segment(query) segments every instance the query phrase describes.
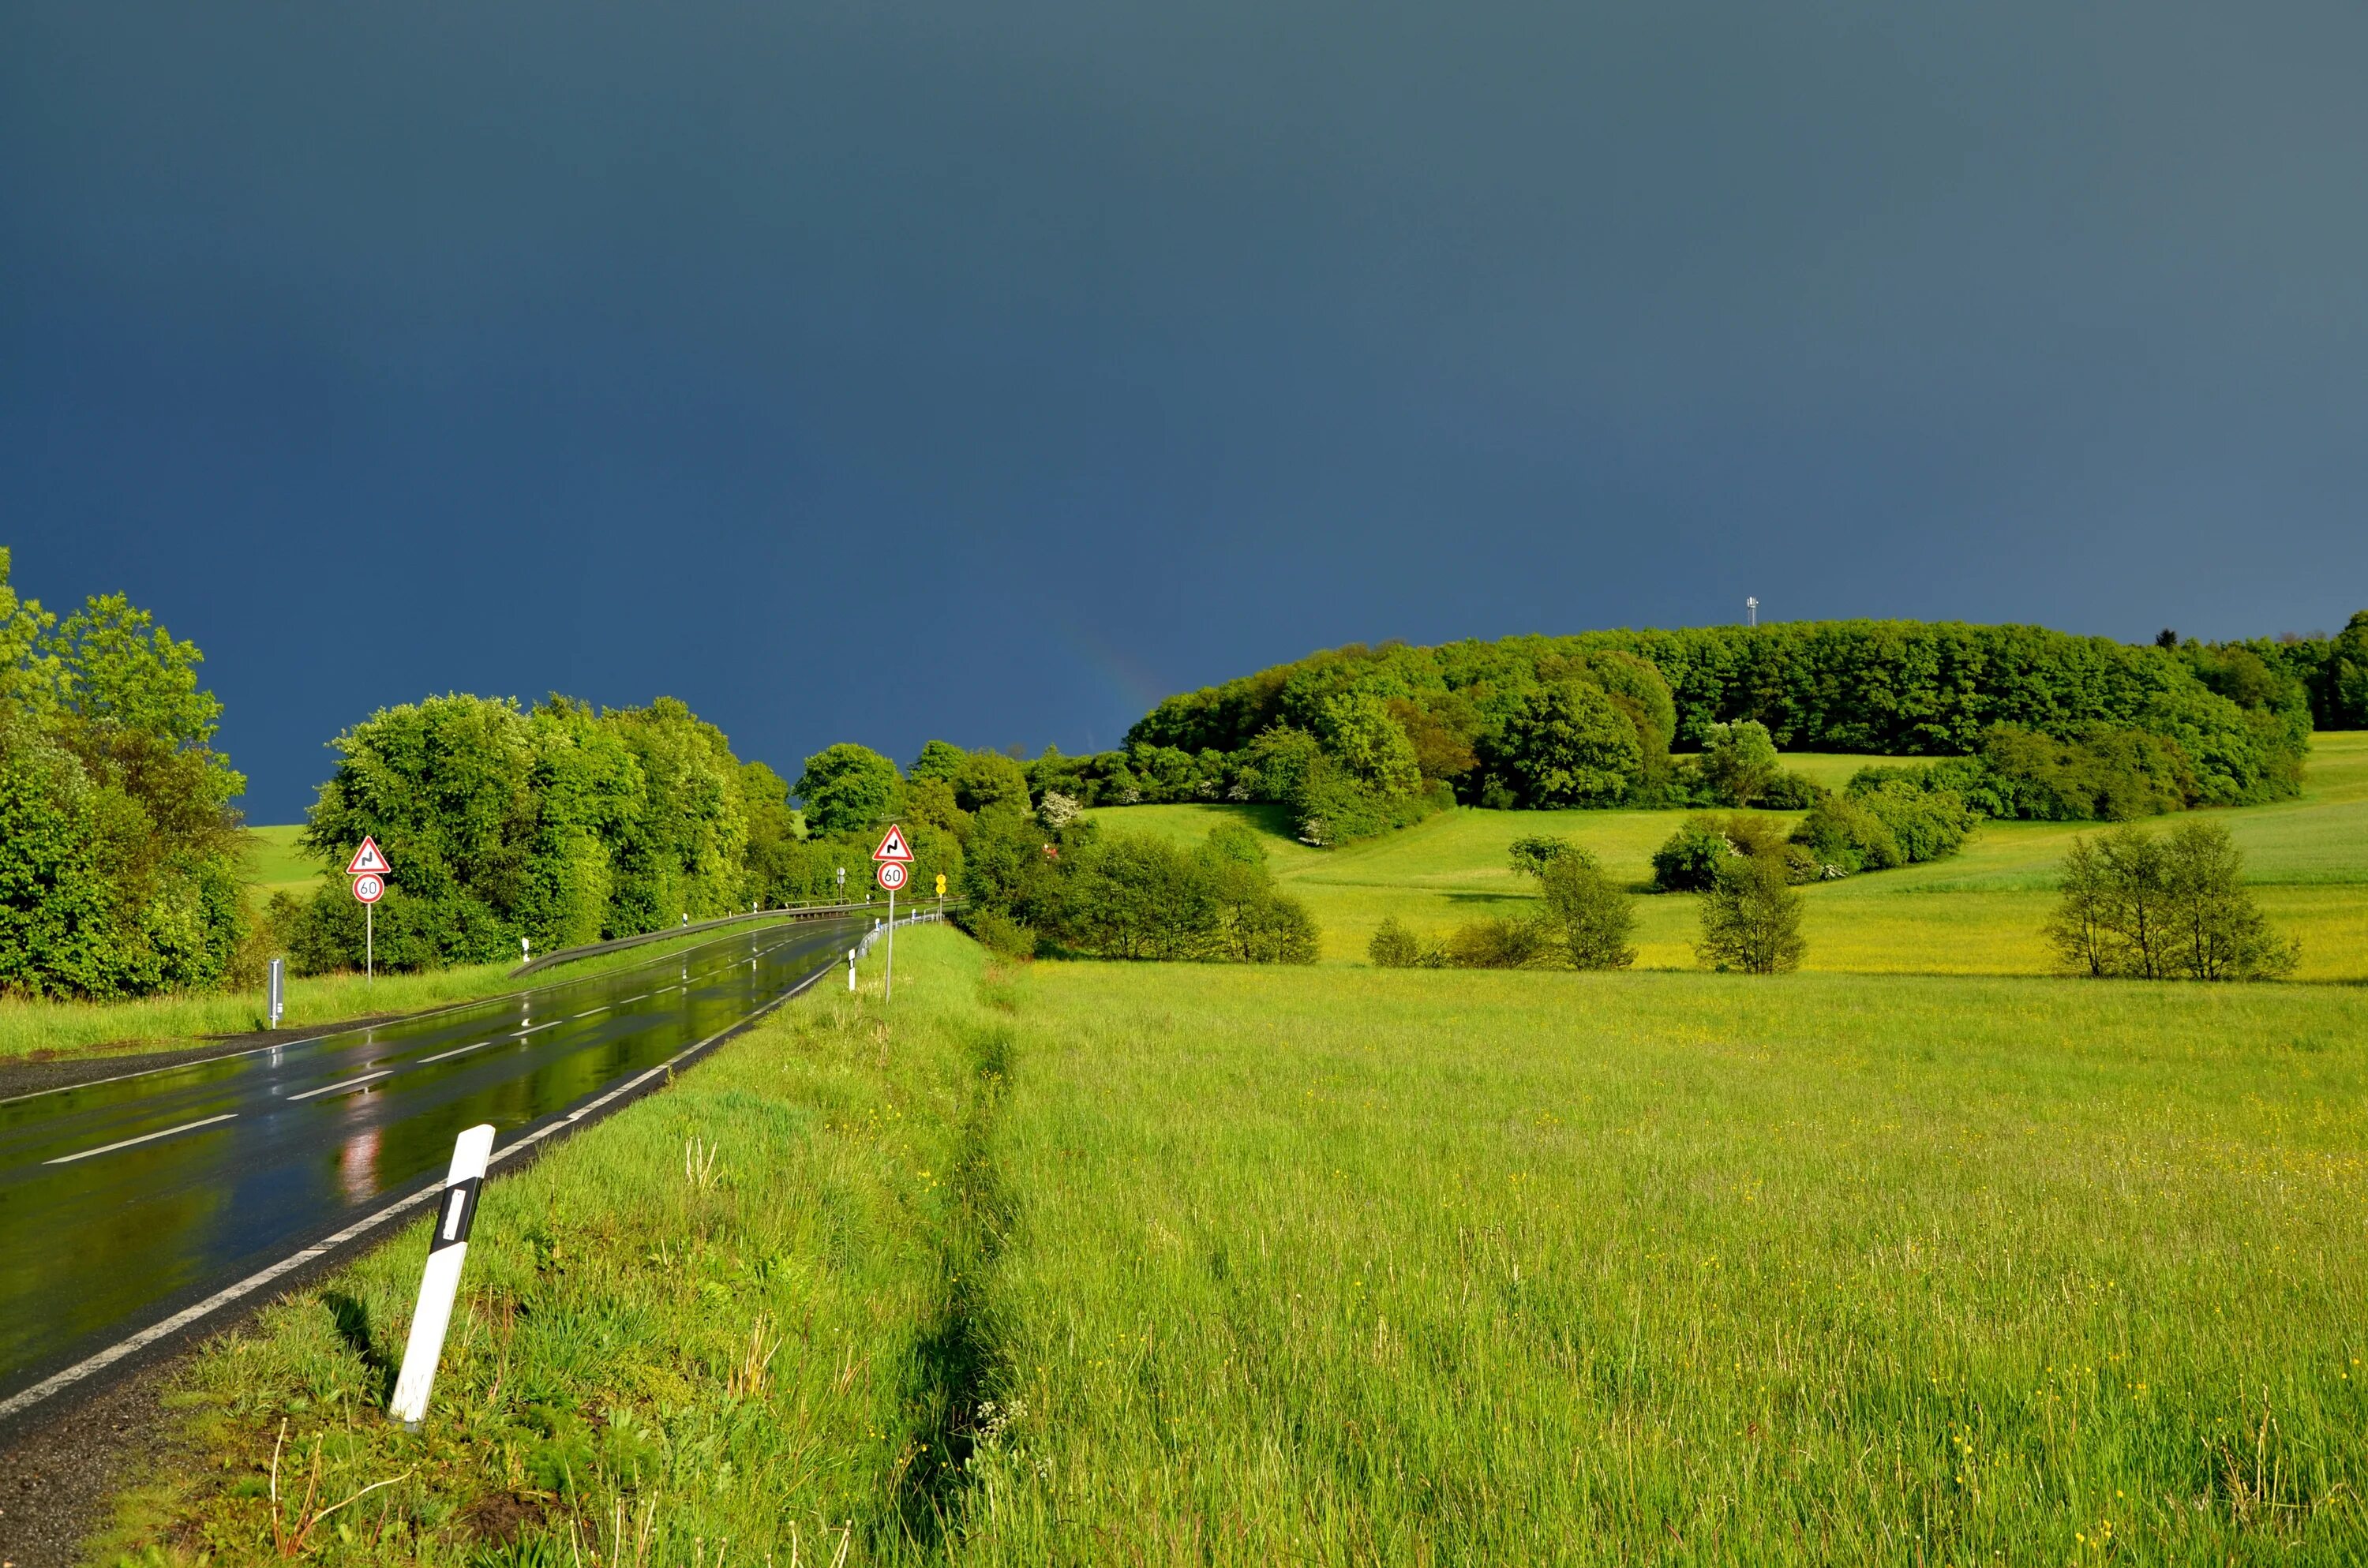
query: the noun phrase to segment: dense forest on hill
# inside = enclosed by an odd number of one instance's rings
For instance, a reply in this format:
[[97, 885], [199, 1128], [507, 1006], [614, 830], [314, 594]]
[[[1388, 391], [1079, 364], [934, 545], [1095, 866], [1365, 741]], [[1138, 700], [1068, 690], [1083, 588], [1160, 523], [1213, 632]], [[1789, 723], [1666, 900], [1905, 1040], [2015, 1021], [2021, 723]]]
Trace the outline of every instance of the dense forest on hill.
[[1669, 751], [1718, 750], [1738, 724], [1780, 748], [1970, 758], [1943, 776], [1971, 807], [1987, 814], [2081, 820], [2270, 800], [2294, 790], [2312, 729], [2368, 725], [2368, 611], [2334, 637], [2208, 644], [2165, 638], [2139, 646], [2032, 627], [1867, 620], [1634, 631], [1335, 649], [1163, 701], [1130, 731], [1125, 749], [1076, 759], [1049, 754], [1030, 766], [1031, 783], [1087, 803], [1204, 799], [1273, 801], [1287, 805], [1311, 842], [1330, 842], [1379, 831], [1453, 801], [1505, 807], [1735, 804], [1734, 794]]

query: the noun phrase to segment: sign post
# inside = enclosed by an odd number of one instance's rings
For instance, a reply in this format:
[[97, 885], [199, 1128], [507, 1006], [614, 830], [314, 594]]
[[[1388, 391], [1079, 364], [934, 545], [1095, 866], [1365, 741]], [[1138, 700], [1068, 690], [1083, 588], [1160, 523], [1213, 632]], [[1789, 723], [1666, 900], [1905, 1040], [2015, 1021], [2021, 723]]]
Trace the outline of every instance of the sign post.
[[883, 969], [883, 1001], [893, 998], [893, 960], [895, 892], [906, 883], [914, 856], [898, 824], [892, 824], [874, 853], [877, 881], [889, 894], [887, 946]]
[[391, 873], [391, 865], [371, 836], [367, 835], [346, 868], [347, 874], [354, 879], [352, 886], [353, 894], [366, 908], [366, 983], [374, 983], [374, 904], [383, 896], [386, 877]]
[[274, 1029], [278, 1028], [284, 1008], [284, 986], [285, 959], [276, 957], [269, 960], [268, 999], [268, 1027]]

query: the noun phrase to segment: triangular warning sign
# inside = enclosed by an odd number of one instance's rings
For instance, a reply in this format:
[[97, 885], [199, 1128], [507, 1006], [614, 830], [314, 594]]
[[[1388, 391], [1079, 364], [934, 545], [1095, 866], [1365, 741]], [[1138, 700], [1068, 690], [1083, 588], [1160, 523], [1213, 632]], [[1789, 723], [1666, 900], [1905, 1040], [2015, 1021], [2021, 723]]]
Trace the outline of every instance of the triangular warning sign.
[[875, 860], [911, 863], [915, 857], [898, 825], [892, 824], [872, 857]]
[[366, 836], [347, 865], [345, 873], [350, 876], [370, 873], [382, 875], [391, 873], [392, 868], [372, 836]]

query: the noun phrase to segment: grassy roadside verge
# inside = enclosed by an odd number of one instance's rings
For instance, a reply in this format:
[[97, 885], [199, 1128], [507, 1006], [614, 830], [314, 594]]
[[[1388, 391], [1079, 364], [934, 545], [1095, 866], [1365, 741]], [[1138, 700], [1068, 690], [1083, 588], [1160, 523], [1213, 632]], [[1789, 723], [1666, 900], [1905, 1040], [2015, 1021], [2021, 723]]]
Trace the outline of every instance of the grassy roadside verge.
[[[419, 1225], [320, 1286], [287, 1298], [196, 1356], [168, 1403], [178, 1428], [165, 1469], [131, 1494], [97, 1560], [182, 1562], [268, 1560], [303, 1526], [316, 1464], [313, 1512], [390, 1481], [309, 1529], [304, 1550], [332, 1562], [509, 1563], [718, 1562], [868, 1561], [929, 1534], [958, 1472], [984, 1353], [974, 1310], [979, 1260], [994, 1230], [985, 1156], [1008, 1040], [978, 1004], [978, 950], [949, 931], [904, 932], [894, 1021], [876, 994], [823, 988], [728, 1045], [663, 1095], [640, 1102], [486, 1189], [427, 1434], [407, 1437], [382, 1420], [426, 1247]], [[275, 1527], [269, 1466], [284, 1424]]]
[[[40, 1002], [0, 997], [0, 1062], [27, 1057], [90, 1057], [177, 1049], [200, 1044], [206, 1037], [245, 1033], [265, 1028], [267, 997], [258, 990], [163, 996], [112, 1003]], [[514, 963], [464, 966], [425, 973], [382, 975], [368, 983], [359, 975], [337, 974], [289, 980], [282, 1029], [299, 1029], [384, 1014], [406, 1013], [534, 989], [648, 960], [733, 934], [710, 932], [589, 958], [518, 980], [508, 978]]]
[[408, 1439], [378, 1417], [425, 1250], [419, 1229], [197, 1358], [176, 1395], [177, 1457], [129, 1504], [108, 1551], [230, 1562], [275, 1552], [267, 1475], [283, 1422], [281, 1530], [295, 1529], [317, 1450], [322, 1506], [389, 1481], [312, 1530], [315, 1561], [481, 1564], [803, 1562], [2353, 1562], [2368, 1554], [2368, 1346], [2356, 1305], [2368, 1292], [2368, 995], [2350, 987], [2156, 986], [2009, 979], [1429, 972], [1062, 963], [993, 973], [954, 932], [906, 933], [893, 1023], [871, 997], [818, 991], [685, 1078], [489, 1190], [430, 1436]]

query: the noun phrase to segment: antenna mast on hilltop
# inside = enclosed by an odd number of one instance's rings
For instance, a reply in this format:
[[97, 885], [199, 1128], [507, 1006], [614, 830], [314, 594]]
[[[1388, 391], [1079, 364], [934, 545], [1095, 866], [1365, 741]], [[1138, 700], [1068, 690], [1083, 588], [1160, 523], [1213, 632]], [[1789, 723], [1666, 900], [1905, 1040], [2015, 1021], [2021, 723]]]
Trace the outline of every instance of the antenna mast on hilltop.
[[1748, 625], [1756, 627], [1756, 613], [1759, 602], [1756, 597], [1747, 597], [1747, 602]]

